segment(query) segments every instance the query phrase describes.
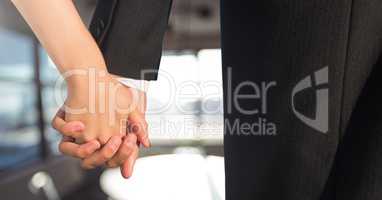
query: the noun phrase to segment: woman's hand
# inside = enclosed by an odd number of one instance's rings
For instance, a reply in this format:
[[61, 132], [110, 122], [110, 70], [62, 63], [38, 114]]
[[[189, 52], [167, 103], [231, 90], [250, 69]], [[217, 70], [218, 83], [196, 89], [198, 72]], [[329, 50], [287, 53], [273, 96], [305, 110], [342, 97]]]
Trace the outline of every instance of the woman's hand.
[[81, 143], [96, 140], [102, 145], [106, 144], [109, 139], [113, 136], [117, 136], [122, 137], [126, 135], [128, 127], [127, 123], [129, 120], [129, 126], [135, 133], [139, 140], [145, 147], [149, 147], [150, 143], [147, 134], [147, 124], [145, 120], [141, 102], [145, 102], [145, 96], [140, 92], [134, 89], [124, 86], [111, 76], [104, 71], [90, 70], [90, 72], [86, 72], [81, 75], [75, 75], [76, 77], [71, 77], [67, 78], [68, 82], [68, 96], [65, 102], [64, 110], [65, 112], [65, 121], [70, 122], [75, 121], [79, 121], [83, 123], [85, 127], [82, 132], [74, 136], [77, 143]]
[[[63, 109], [60, 109], [56, 115], [52, 122], [52, 126], [64, 136], [58, 147], [63, 154], [82, 159], [82, 167], [86, 169], [91, 169], [100, 166], [105, 165], [108, 167], [115, 167], [120, 166], [123, 177], [127, 178], [131, 176], [133, 172], [134, 163], [138, 156], [139, 152], [139, 147], [138, 136], [141, 133], [133, 132], [137, 129], [132, 128], [128, 128], [128, 133], [122, 137], [118, 135], [111, 136], [107, 143], [101, 147], [101, 144], [98, 140], [94, 139], [82, 144], [78, 144], [74, 141], [80, 139], [86, 128], [83, 122], [77, 121], [65, 122], [66, 115]], [[146, 93], [130, 88], [129, 89], [134, 91], [140, 97], [133, 115], [128, 117], [128, 124], [134, 124], [141, 123], [141, 120], [144, 120], [146, 104]]]
[[95, 140], [85, 143], [80, 145], [75, 143], [75, 139], [66, 135], [73, 135], [73, 132], [78, 131], [78, 126], [83, 126], [81, 122], [66, 123], [62, 118], [57, 116], [54, 121], [55, 125], [54, 125], [61, 134], [63, 134], [63, 137], [59, 145], [59, 149], [63, 154], [82, 159], [82, 167], [86, 169], [92, 169], [98, 166], [106, 164], [107, 167], [116, 167], [120, 166], [122, 176], [125, 178], [128, 178], [132, 176], [135, 162], [138, 157], [139, 153], [139, 147], [137, 143], [137, 139], [134, 134], [130, 134], [121, 139], [117, 136], [113, 136], [102, 148], [99, 142]]

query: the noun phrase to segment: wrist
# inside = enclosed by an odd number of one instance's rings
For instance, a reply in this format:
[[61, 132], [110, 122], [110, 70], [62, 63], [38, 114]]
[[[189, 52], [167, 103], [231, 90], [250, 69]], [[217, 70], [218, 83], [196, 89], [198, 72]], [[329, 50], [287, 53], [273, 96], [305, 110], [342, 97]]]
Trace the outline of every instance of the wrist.
[[83, 92], [88, 92], [88, 90], [92, 88], [96, 89], [100, 84], [106, 84], [112, 81], [112, 76], [104, 69], [90, 68], [86, 68], [88, 69], [83, 69], [73, 70], [69, 73], [64, 73], [64, 78], [67, 84], [68, 91], [69, 93], [73, 93], [84, 94]]

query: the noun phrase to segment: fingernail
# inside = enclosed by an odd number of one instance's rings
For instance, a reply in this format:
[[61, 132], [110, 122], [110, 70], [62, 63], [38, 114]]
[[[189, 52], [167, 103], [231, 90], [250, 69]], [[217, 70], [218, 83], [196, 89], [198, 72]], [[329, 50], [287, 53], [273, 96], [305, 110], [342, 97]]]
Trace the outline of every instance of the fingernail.
[[139, 131], [139, 127], [137, 126], [133, 126], [132, 128], [132, 132], [135, 133]]
[[151, 147], [151, 143], [149, 139], [145, 139], [145, 143], [146, 147], [149, 147], [147, 148]]
[[131, 177], [127, 174], [122, 174], [123, 178], [125, 179], [129, 179]]
[[129, 166], [129, 169], [125, 176], [127, 180], [128, 179], [132, 177], [132, 168], [133, 167]]
[[123, 178], [125, 179], [129, 179], [130, 178], [130, 174], [123, 168], [121, 168], [121, 173]]
[[147, 140], [143, 140], [142, 143], [145, 148], [148, 148], [148, 144]]

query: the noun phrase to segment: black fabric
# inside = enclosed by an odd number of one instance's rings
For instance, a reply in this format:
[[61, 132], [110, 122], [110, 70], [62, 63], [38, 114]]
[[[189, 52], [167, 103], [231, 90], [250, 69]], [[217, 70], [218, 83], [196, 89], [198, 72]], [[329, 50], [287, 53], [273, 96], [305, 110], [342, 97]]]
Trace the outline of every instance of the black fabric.
[[152, 80], [156, 80], [162, 51], [162, 45], [164, 34], [166, 30], [168, 21], [169, 13], [172, 1], [168, 0], [99, 0], [90, 26], [90, 30], [93, 36], [97, 41], [103, 53], [108, 69], [110, 73], [126, 77], [139, 79]]
[[[382, 101], [379, 90], [382, 59], [382, 0], [221, 0], [221, 17], [225, 126], [225, 136], [226, 200], [378, 200], [382, 198]], [[158, 68], [161, 44], [171, 2], [167, 0], [100, 0], [91, 28], [93, 34], [101, 46], [111, 72], [118, 75], [139, 78], [142, 70]], [[298, 118], [292, 108], [292, 104], [296, 104], [295, 109], [312, 119], [321, 111], [317, 105], [325, 105], [315, 96], [328, 90], [329, 94], [328, 130], [314, 128]], [[235, 101], [235, 89], [244, 83], [250, 86], [275, 83], [266, 91], [266, 102], [260, 98], [245, 98]], [[233, 130], [234, 124], [247, 125], [259, 124], [273, 123], [277, 129], [274, 134], [247, 134], [248, 128]], [[313, 87], [307, 88], [296, 95], [293, 102], [291, 96], [296, 86], [308, 76]], [[264, 94], [250, 87], [242, 87], [239, 94]], [[316, 75], [324, 69], [328, 69], [328, 83], [323, 82]], [[239, 108], [258, 109], [258, 113], [249, 114], [241, 112]], [[156, 79], [155, 74], [145, 79]]]
[[103, 0], [99, 0], [96, 7], [89, 29], [92, 35], [99, 45], [101, 45], [109, 29], [113, 19], [114, 10], [117, 4], [118, 0], [109, 0], [107, 1]]
[[[239, 1], [221, 0], [222, 28], [222, 47], [225, 99], [225, 144], [226, 200], [339, 200], [376, 200], [382, 198], [382, 123], [379, 92], [381, 64], [377, 62], [381, 55], [382, 37], [382, 0], [279, 0]], [[326, 66], [329, 70], [329, 132], [323, 133], [308, 126], [296, 117], [291, 108], [291, 93], [296, 84], [305, 77], [310, 75]], [[275, 81], [277, 85], [269, 90], [267, 102], [268, 110], [266, 114], [244, 114], [232, 105], [232, 91], [244, 81], [250, 81], [259, 85], [263, 82]], [[232, 132], [231, 126], [238, 120], [243, 124], [247, 123], [252, 124], [257, 122], [260, 117], [276, 123], [277, 135], [245, 135], [244, 131]], [[302, 112], [317, 112], [314, 97], [300, 100]], [[252, 108], [261, 108], [261, 102], [257, 99], [242, 99], [239, 104]]]

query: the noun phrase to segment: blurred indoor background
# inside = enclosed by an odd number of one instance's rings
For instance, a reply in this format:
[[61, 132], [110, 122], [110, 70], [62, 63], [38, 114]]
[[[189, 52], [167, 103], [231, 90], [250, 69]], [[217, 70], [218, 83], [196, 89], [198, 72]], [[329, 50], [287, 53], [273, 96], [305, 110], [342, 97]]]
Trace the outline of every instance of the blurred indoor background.
[[[178, 0], [174, 2], [165, 41], [159, 79], [150, 85], [148, 96], [148, 119], [150, 126], [150, 136], [153, 142], [153, 147], [147, 150], [142, 150], [133, 177], [129, 180], [123, 180], [118, 169], [112, 170], [99, 169], [86, 172], [80, 168], [78, 160], [60, 155], [56, 148], [61, 136], [50, 127], [50, 121], [62, 102], [58, 102], [55, 97], [55, 86], [59, 75], [56, 68], [9, 0], [0, 0], [0, 176], [0, 200], [66, 199], [70, 200], [88, 199], [92, 200], [105, 199], [116, 199], [143, 200], [147, 199], [180, 200], [224, 200], [223, 135], [222, 87], [221, 60], [220, 55], [219, 0]], [[97, 0], [75, 0], [76, 5], [85, 23], [89, 22]]]

